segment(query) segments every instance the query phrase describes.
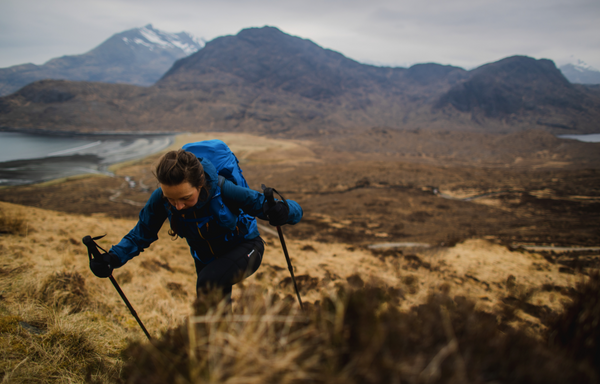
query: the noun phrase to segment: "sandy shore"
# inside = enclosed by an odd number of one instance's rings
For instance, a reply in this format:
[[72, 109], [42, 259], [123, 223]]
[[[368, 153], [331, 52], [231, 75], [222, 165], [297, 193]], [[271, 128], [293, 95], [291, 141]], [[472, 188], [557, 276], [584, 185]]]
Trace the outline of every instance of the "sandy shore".
[[160, 136], [152, 135], [148, 136], [99, 137], [98, 144], [91, 146], [76, 147], [71, 150], [62, 151], [53, 156], [31, 159], [8, 161], [0, 163], [0, 186], [9, 186], [39, 183], [62, 178], [85, 174], [110, 174], [108, 167], [114, 164], [142, 158], [161, 151], [173, 144], [175, 136]]

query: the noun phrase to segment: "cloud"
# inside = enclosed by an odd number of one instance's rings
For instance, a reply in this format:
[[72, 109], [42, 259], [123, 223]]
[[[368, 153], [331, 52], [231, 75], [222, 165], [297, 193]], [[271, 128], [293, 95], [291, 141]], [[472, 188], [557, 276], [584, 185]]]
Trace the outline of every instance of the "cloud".
[[0, 4], [0, 67], [31, 61], [40, 63], [53, 57], [86, 52], [117, 32], [151, 23], [157, 28], [170, 32], [186, 31], [209, 40], [222, 35], [235, 34], [247, 27], [275, 26], [287, 33], [309, 39], [326, 48], [330, 48], [358, 61], [390, 65], [407, 65], [420, 62], [435, 62], [471, 67], [517, 54], [556, 59], [575, 56], [600, 69], [600, 3], [596, 0], [455, 0], [404, 1], [374, 0], [368, 2], [353, 0], [307, 0], [303, 1], [267, 0], [250, 1], [236, 0], [208, 1], [186, 0], [96, 0], [84, 1], [62, 0], [6, 0]]

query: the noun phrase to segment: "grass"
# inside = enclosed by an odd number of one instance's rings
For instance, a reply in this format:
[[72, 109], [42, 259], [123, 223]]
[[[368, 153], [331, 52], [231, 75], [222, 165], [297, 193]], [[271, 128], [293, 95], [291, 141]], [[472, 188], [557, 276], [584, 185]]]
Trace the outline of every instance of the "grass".
[[25, 235], [27, 230], [27, 225], [26, 221], [23, 217], [23, 213], [20, 211], [8, 211], [4, 209], [0, 209], [0, 234]]
[[[210, 295], [190, 306], [195, 294], [195, 273], [185, 242], [159, 241], [124, 268], [113, 274], [154, 339], [150, 344], [108, 280], [95, 278], [89, 271], [87, 253], [80, 239], [84, 235], [109, 234], [99, 242], [104, 249], [115, 243], [132, 227], [135, 221], [71, 215], [0, 203], [4, 215], [22, 220], [27, 231], [0, 234], [0, 383], [351, 383], [460, 383], [465, 382], [558, 383], [599, 381], [597, 323], [600, 316], [597, 293], [600, 288], [600, 278], [594, 276], [578, 286], [565, 310], [549, 320], [544, 333], [534, 334], [511, 326], [510, 317], [516, 315], [503, 307], [496, 313], [482, 312], [470, 298], [450, 295], [450, 287], [428, 290], [424, 276], [398, 268], [398, 284], [394, 286], [364, 275], [350, 274], [327, 285], [321, 282], [307, 292], [313, 279], [307, 274], [300, 287], [307, 312], [300, 312], [292, 288], [277, 283], [289, 277], [285, 268], [262, 267], [265, 276], [252, 278], [243, 288], [236, 287], [233, 308], [226, 307]], [[429, 290], [423, 301], [407, 308], [406, 301]], [[531, 296], [514, 291], [517, 299], [524, 304]], [[309, 255], [323, 259], [323, 251], [315, 250]], [[158, 235], [168, 240], [167, 233]]]
[[[90, 217], [76, 216], [0, 203], [3, 216], [11, 219], [6, 222], [15, 223], [14, 218], [19, 218], [19, 226], [11, 224], [11, 233], [0, 234], [0, 383], [81, 383], [86, 382], [113, 383], [119, 380], [122, 364], [121, 353], [132, 341], [146, 338], [108, 280], [95, 278], [89, 270], [87, 252], [78, 237], [87, 234], [100, 234], [110, 232], [102, 246], [117, 242], [119, 233], [126, 233], [133, 222], [126, 220], [106, 220]], [[190, 312], [188, 295], [182, 293], [179, 298], [170, 297], [167, 284], [179, 281], [183, 287], [191, 286], [192, 272], [184, 269], [172, 272], [165, 271], [165, 276], [154, 280], [154, 284], [148, 284], [146, 271], [139, 264], [115, 273], [116, 280], [123, 276], [122, 287], [154, 336], [181, 323], [185, 314]]]
[[42, 188], [54, 185], [58, 185], [65, 182], [95, 177], [99, 177], [103, 178], [110, 177], [104, 174], [94, 173], [88, 173], [84, 174], [76, 175], [55, 179], [40, 183], [33, 184], [34, 187]]
[[[292, 300], [283, 300], [256, 287], [247, 288], [233, 314], [222, 306], [206, 311], [207, 306], [185, 324], [170, 330], [154, 343], [137, 343], [130, 345], [123, 355], [125, 363], [121, 379], [127, 383], [160, 383], [167, 382], [200, 383], [455, 383], [475, 382], [548, 383], [597, 382], [599, 373], [591, 363], [584, 364], [567, 349], [557, 347], [514, 329], [501, 330], [495, 316], [475, 309], [475, 304], [464, 297], [450, 297], [444, 294], [431, 294], [425, 303], [405, 313], [397, 309], [397, 297], [383, 287], [366, 286], [358, 289], [344, 287], [307, 308], [306, 314], [299, 312]], [[594, 351], [586, 351], [586, 356], [598, 352], [597, 346]]]
[[[1, 348], [0, 370], [4, 375], [3, 382], [18, 383], [43, 383], [54, 382], [63, 383], [82, 382], [88, 378], [94, 378], [103, 382], [113, 382], [119, 375], [118, 351], [107, 350], [97, 342], [98, 329], [89, 328], [89, 323], [83, 318], [68, 318], [68, 312], [52, 310], [46, 307], [29, 304], [19, 307], [20, 316], [0, 316], [0, 323], [3, 330], [0, 340]], [[37, 329], [37, 333], [30, 330]]]

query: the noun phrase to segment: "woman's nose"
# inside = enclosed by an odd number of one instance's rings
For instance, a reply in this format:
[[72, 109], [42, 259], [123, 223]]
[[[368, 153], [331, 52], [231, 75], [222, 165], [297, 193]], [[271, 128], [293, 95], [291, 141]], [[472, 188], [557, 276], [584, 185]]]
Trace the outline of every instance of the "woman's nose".
[[183, 209], [185, 205], [184, 204], [183, 202], [176, 202], [176, 205], [175, 206], [177, 210], [179, 210]]

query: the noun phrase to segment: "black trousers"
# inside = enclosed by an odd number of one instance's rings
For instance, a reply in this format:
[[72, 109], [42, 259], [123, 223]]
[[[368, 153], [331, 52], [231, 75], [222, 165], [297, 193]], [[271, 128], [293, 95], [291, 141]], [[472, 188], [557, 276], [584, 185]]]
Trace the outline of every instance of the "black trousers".
[[223, 254], [216, 257], [213, 261], [208, 264], [204, 264], [195, 258], [194, 259], [197, 275], [197, 294], [199, 295], [204, 291], [217, 288], [222, 289], [224, 297], [231, 296], [232, 286], [253, 274], [259, 267], [262, 261], [262, 257], [264, 252], [264, 242], [260, 236], [243, 242], [231, 250]]

